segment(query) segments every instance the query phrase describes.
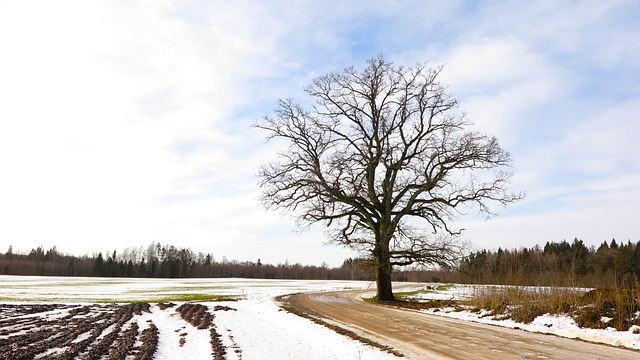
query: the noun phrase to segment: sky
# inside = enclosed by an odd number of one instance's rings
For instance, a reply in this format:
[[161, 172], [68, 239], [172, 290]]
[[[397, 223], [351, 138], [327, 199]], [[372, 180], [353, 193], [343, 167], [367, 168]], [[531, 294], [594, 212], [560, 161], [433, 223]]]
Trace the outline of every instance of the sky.
[[411, 66], [419, 62], [446, 66], [441, 78], [476, 129], [496, 136], [514, 160], [512, 190], [526, 192], [526, 199], [506, 208], [493, 208], [499, 215], [488, 220], [472, 211], [455, 222], [465, 230], [464, 239], [478, 249], [516, 248], [578, 238], [595, 247], [604, 241], [640, 241], [640, 151], [637, 144], [640, 125], [640, 2], [628, 1], [260, 1], [0, 0], [0, 250], [26, 251], [41, 246], [79, 255], [148, 245], [157, 242], [242, 261], [339, 265], [355, 252], [327, 243], [323, 228], [318, 225], [301, 232], [292, 216], [262, 208], [257, 176], [259, 166], [275, 159], [277, 148], [265, 140], [265, 133], [250, 125], [273, 111], [279, 97], [309, 103], [303, 88], [316, 77], [351, 66], [360, 67], [379, 53], [396, 64]]

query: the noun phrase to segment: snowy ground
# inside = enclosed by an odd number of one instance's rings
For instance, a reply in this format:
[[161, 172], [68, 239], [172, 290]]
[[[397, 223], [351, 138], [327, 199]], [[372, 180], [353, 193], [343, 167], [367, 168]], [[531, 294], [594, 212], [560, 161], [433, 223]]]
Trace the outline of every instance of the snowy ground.
[[[376, 285], [369, 282], [341, 281], [298, 281], [231, 279], [128, 279], [0, 276], [0, 304], [46, 303], [81, 304], [99, 302], [115, 302], [119, 301], [165, 299], [182, 294], [201, 293], [219, 295], [235, 295], [242, 299], [238, 301], [203, 302], [214, 314], [213, 322], [222, 337], [223, 344], [228, 348], [227, 359], [396, 359], [395, 356], [362, 344], [309, 321], [281, 310], [274, 296], [299, 292], [370, 288]], [[133, 317], [142, 331], [151, 319], [159, 331], [159, 343], [155, 359], [211, 359], [212, 348], [208, 330], [199, 330], [178, 316], [175, 307], [162, 310], [159, 306], [152, 304], [149, 311]], [[213, 311], [215, 306], [228, 306], [236, 311]], [[46, 314], [52, 317], [65, 315], [65, 309]], [[0, 335], [1, 340], [10, 335]]]
[[[397, 359], [394, 356], [339, 335], [324, 327], [281, 310], [275, 298], [279, 295], [301, 292], [355, 289], [372, 289], [376, 285], [369, 282], [343, 281], [301, 281], [234, 279], [130, 279], [0, 276], [0, 304], [51, 303], [70, 305], [121, 302], [139, 300], [151, 302], [150, 311], [135, 315], [130, 322], [136, 322], [142, 332], [151, 320], [158, 328], [158, 348], [155, 359], [211, 359], [212, 348], [209, 330], [198, 329], [180, 317], [176, 309], [181, 302], [173, 301], [177, 306], [163, 309], [152, 303], [191, 294], [236, 296], [239, 301], [202, 302], [214, 316], [213, 322], [227, 351], [227, 359]], [[545, 314], [529, 324], [516, 323], [510, 320], [497, 320], [485, 314], [448, 309], [426, 311], [437, 315], [538, 332], [632, 348], [640, 350], [640, 335], [631, 331], [619, 332], [611, 328], [604, 330], [580, 329], [571, 318]], [[474, 286], [456, 285], [445, 289], [432, 291], [418, 295], [426, 299], [459, 299], [472, 295]], [[38, 315], [52, 318], [65, 316], [71, 308], [63, 308]], [[0, 342], [11, 335], [11, 330], [0, 327]], [[217, 311], [215, 306], [226, 306], [234, 309], [229, 311]], [[413, 284], [415, 289], [424, 289], [426, 284]], [[12, 316], [8, 311], [0, 317], [5, 319]], [[82, 333], [76, 341], [82, 341]]]
[[[552, 334], [563, 337], [582, 339], [588, 341], [607, 344], [635, 349], [640, 349], [640, 334], [633, 333], [640, 331], [640, 327], [634, 326], [628, 331], [618, 331], [614, 328], [600, 329], [588, 329], [580, 328], [573, 319], [567, 316], [546, 314], [538, 317], [530, 324], [518, 323], [512, 320], [499, 320], [489, 315], [489, 311], [477, 313], [469, 311], [456, 311], [452, 308], [423, 310], [424, 312], [447, 317], [512, 328], [517, 328], [528, 331], [542, 333]], [[449, 287], [441, 287], [439, 291], [432, 286], [428, 287], [433, 290], [413, 296], [413, 298], [423, 299], [452, 300], [462, 300], [471, 296], [479, 285], [454, 285]], [[426, 289], [425, 285], [416, 289]], [[585, 291], [590, 289], [581, 289]]]

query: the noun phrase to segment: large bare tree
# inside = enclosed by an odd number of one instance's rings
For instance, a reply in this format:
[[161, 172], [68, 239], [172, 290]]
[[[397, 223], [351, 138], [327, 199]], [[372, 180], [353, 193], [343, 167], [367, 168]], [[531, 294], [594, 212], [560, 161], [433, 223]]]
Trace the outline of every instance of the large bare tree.
[[507, 188], [512, 174], [507, 170], [511, 163], [510, 155], [500, 147], [495, 137], [468, 130], [470, 124], [462, 113], [457, 111], [458, 103], [438, 80], [442, 67], [431, 68], [422, 63], [412, 67], [396, 66], [380, 56], [369, 60], [365, 69], [348, 68], [341, 73], [330, 73], [314, 80], [305, 90], [317, 102], [308, 110], [291, 100], [280, 100], [274, 115], [263, 118], [254, 126], [268, 131], [268, 139], [283, 139], [291, 145], [287, 151], [280, 153], [276, 161], [262, 167], [259, 174], [263, 193], [263, 201], [267, 208], [279, 208], [292, 212], [302, 224], [325, 222], [332, 242], [370, 252], [376, 264], [377, 300], [393, 300], [391, 273], [394, 265], [408, 265], [413, 263], [451, 265], [458, 252], [457, 239], [462, 230], [452, 226], [453, 220], [469, 205], [476, 205], [481, 212], [491, 214], [490, 205], [494, 203], [508, 204], [520, 199], [523, 195], [508, 192]]

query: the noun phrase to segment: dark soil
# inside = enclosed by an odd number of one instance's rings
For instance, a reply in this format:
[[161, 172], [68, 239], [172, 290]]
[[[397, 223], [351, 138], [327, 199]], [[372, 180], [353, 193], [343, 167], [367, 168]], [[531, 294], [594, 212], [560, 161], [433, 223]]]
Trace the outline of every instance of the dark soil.
[[[213, 323], [214, 315], [209, 312], [207, 307], [203, 305], [194, 303], [185, 303], [176, 309], [182, 318], [198, 329], [210, 329], [210, 342], [213, 350], [212, 355], [215, 360], [221, 360], [226, 359], [227, 349], [222, 341], [222, 337]], [[237, 310], [229, 307], [218, 305], [214, 307], [214, 311], [235, 311]], [[235, 346], [235, 352], [239, 357], [242, 351]]]
[[[84, 359], [123, 359], [148, 360], [153, 359], [158, 347], [159, 331], [156, 325], [150, 320], [144, 325], [134, 320], [134, 316], [150, 312], [150, 305], [146, 303], [100, 305], [24, 304], [17, 305], [0, 304], [0, 360], [16, 360], [40, 358], [49, 360]], [[196, 328], [210, 331], [213, 359], [226, 359], [227, 350], [213, 322], [214, 316], [208, 307], [201, 304], [185, 303], [175, 309], [181, 317]], [[230, 333], [226, 335], [231, 341], [231, 350], [241, 358], [241, 351]], [[216, 305], [212, 311], [233, 311], [237, 310], [226, 306]], [[165, 303], [157, 305], [163, 311], [176, 307], [174, 303]], [[185, 332], [180, 338], [184, 346], [188, 346]]]
[[[47, 359], [124, 359], [128, 354], [137, 359], [151, 359], [157, 348], [158, 341], [157, 329], [152, 322], [140, 335], [137, 323], [133, 322], [123, 329], [133, 317], [149, 311], [149, 303], [135, 303], [124, 305], [61, 305], [57, 304], [37, 305], [30, 304], [14, 305], [0, 305], [0, 359], [7, 360], [32, 359], [36, 356]], [[135, 347], [136, 340], [140, 340], [141, 347]]]

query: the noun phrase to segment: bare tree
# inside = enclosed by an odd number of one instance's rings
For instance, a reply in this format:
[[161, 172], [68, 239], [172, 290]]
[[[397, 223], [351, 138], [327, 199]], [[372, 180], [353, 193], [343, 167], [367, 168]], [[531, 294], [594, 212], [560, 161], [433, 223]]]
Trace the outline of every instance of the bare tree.
[[463, 229], [455, 229], [451, 223], [469, 204], [476, 205], [482, 213], [491, 214], [490, 203], [509, 204], [523, 196], [506, 191], [512, 174], [504, 169], [511, 165], [510, 155], [501, 148], [495, 137], [464, 129], [470, 125], [463, 113], [456, 111], [459, 102], [448, 94], [437, 79], [443, 67], [429, 68], [424, 63], [411, 67], [396, 66], [381, 56], [369, 60], [365, 69], [348, 68], [341, 73], [330, 73], [314, 80], [305, 90], [317, 102], [309, 111], [291, 100], [280, 100], [274, 116], [267, 116], [254, 126], [268, 131], [268, 139], [283, 139], [291, 145], [276, 161], [262, 167], [259, 173], [265, 207], [291, 211], [303, 226], [325, 221], [332, 242], [370, 252], [377, 267], [377, 300], [393, 300], [391, 273], [393, 266], [415, 263], [449, 265], [455, 260], [459, 244], [456, 240]]

